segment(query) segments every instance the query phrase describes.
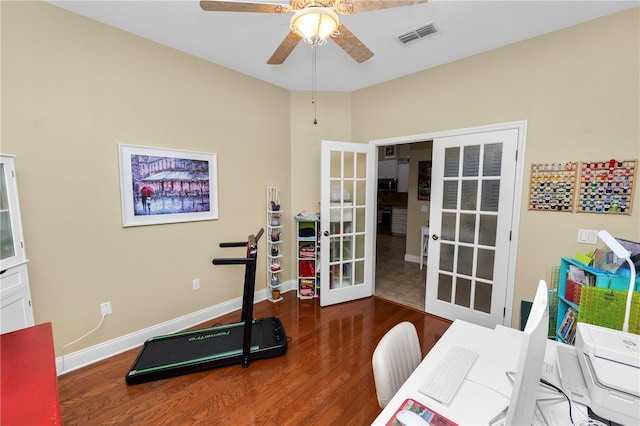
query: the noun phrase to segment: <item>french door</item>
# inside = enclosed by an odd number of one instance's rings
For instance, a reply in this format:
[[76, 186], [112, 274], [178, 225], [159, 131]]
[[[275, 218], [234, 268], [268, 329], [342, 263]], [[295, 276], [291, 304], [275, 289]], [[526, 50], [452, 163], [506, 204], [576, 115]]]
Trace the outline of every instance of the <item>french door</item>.
[[375, 147], [368, 144], [328, 141], [322, 141], [321, 153], [320, 264], [320, 305], [325, 306], [371, 296], [373, 292], [373, 272], [375, 260], [375, 242], [374, 227], [376, 164]]
[[518, 129], [507, 129], [438, 138], [434, 139], [433, 158], [439, 160], [433, 162], [432, 174], [431, 209], [429, 225], [429, 239], [426, 300], [426, 312], [450, 319], [461, 319], [490, 327], [503, 323], [507, 305], [506, 297], [510, 292], [508, 281], [511, 249], [510, 235], [514, 209], [514, 187], [516, 180], [516, 155], [518, 144]]

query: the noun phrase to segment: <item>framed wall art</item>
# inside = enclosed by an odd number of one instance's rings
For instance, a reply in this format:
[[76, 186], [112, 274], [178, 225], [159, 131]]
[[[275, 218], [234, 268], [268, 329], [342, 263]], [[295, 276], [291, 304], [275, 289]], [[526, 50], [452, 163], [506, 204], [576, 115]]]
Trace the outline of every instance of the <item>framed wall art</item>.
[[394, 145], [389, 145], [384, 147], [385, 158], [395, 158], [396, 156], [396, 146]]
[[119, 153], [123, 227], [218, 219], [217, 162], [217, 154], [119, 144]]
[[429, 201], [430, 200], [431, 186], [431, 177], [432, 161], [418, 161], [418, 184], [417, 199]]

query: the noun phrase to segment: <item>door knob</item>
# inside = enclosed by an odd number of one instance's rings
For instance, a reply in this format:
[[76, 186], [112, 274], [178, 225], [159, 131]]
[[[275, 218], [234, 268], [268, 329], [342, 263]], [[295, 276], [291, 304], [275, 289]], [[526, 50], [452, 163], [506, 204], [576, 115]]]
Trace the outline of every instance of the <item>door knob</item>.
[[330, 235], [329, 231], [324, 231], [323, 235], [328, 237]]
[[439, 236], [434, 234], [433, 236], [432, 234], [432, 239], [434, 240], [438, 240], [439, 238]]

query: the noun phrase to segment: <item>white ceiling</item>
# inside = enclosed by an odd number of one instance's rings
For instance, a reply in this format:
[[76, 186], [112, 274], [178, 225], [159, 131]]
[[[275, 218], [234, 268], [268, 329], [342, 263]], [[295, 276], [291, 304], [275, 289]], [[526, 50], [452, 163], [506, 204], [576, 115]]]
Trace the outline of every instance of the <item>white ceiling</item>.
[[[317, 47], [317, 91], [353, 91], [493, 49], [640, 5], [640, 0], [607, 1], [518, 0], [486, 1], [432, 0], [423, 4], [348, 15], [339, 15], [342, 23], [375, 53], [373, 58], [361, 64], [357, 63], [333, 42]], [[287, 34], [291, 14], [242, 13], [234, 12], [204, 12], [196, 0], [158, 0], [152, 1], [110, 0], [53, 0], [47, 2], [71, 11], [289, 90], [310, 90], [312, 78], [312, 48], [301, 41], [283, 65], [267, 65], [267, 60]], [[394, 36], [433, 21], [439, 32], [404, 46]], [[289, 3], [284, 0], [252, 0], [264, 3]]]

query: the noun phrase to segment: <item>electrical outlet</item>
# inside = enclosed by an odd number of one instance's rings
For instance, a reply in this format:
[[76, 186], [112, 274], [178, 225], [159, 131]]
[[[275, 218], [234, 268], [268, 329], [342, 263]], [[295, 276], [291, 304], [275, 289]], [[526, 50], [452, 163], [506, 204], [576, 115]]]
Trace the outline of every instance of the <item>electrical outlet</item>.
[[200, 280], [198, 279], [194, 279], [192, 282], [192, 286], [194, 291], [200, 289]]
[[113, 315], [112, 314], [112, 308], [110, 300], [109, 302], [102, 303], [100, 306], [102, 315], [105, 316]]

